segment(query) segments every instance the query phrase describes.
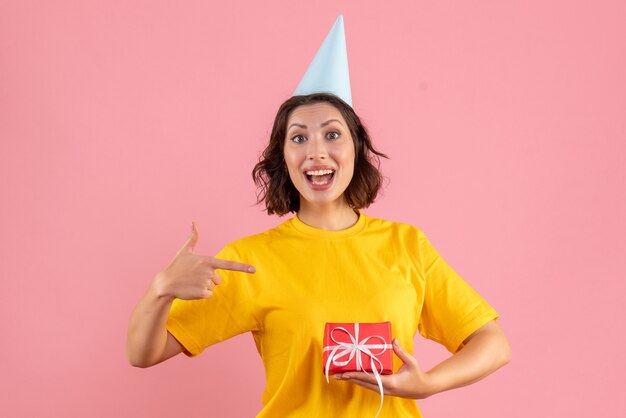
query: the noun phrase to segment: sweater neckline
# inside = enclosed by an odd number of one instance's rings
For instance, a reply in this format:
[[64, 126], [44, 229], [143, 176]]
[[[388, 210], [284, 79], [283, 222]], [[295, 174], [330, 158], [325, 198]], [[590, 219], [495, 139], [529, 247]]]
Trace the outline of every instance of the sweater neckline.
[[339, 230], [325, 230], [316, 228], [309, 225], [300, 220], [296, 213], [288, 222], [294, 229], [303, 234], [314, 237], [319, 238], [331, 239], [344, 238], [356, 235], [363, 230], [366, 224], [366, 220], [367, 216], [359, 210], [356, 211], [359, 217], [355, 224], [345, 229]]

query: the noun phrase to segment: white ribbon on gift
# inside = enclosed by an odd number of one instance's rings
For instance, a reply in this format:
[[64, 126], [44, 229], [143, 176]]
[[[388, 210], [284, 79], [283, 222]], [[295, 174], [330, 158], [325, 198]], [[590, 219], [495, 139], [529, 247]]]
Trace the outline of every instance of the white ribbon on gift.
[[[354, 336], [344, 327], [336, 327], [331, 330], [329, 334], [331, 340], [338, 345], [335, 345], [323, 347], [323, 351], [330, 351], [325, 367], [325, 375], [328, 384], [329, 382], [329, 369], [331, 364], [340, 367], [345, 366], [356, 357], [356, 369], [369, 374], [363, 366], [362, 353], [370, 357], [370, 367], [376, 379], [378, 385], [381, 398], [379, 408], [375, 417], [377, 417], [382, 409], [384, 398], [384, 392], [380, 374], [384, 368], [377, 356], [383, 354], [387, 349], [391, 349], [392, 345], [387, 343], [383, 337], [378, 335], [368, 336], [359, 342], [359, 323], [354, 323]], [[333, 335], [334, 331], [341, 331], [348, 335], [351, 341], [350, 343], [337, 341]], [[377, 339], [383, 342], [382, 344], [367, 344], [370, 339]], [[381, 350], [375, 354], [370, 350]], [[347, 356], [346, 360], [340, 361], [340, 360]], [[378, 370], [378, 365], [380, 368], [380, 373]]]

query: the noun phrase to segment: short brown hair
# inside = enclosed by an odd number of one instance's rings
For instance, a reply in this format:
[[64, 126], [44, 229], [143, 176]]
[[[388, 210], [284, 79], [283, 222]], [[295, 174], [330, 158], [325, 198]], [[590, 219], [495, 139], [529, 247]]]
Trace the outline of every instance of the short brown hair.
[[380, 157], [388, 158], [386, 155], [374, 149], [366, 129], [352, 108], [337, 96], [325, 93], [316, 93], [311, 95], [294, 96], [284, 102], [278, 110], [272, 130], [269, 143], [253, 170], [252, 175], [258, 189], [257, 198], [257, 204], [265, 203], [268, 214], [274, 214], [283, 215], [289, 212], [298, 212], [300, 205], [300, 195], [290, 179], [284, 158], [284, 148], [288, 120], [293, 110], [300, 106], [318, 103], [327, 103], [338, 109], [348, 125], [355, 147], [355, 160], [353, 177], [344, 193], [344, 197], [349, 205], [356, 209], [368, 207], [375, 199], [382, 185], [383, 177], [380, 171]]

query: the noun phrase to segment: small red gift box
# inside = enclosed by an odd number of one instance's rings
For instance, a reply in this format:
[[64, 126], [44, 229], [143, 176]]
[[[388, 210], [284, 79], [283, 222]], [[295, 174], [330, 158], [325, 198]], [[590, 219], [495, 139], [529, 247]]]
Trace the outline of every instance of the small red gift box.
[[325, 327], [323, 345], [323, 357], [324, 371], [325, 375], [351, 371], [358, 371], [373, 372], [375, 368], [379, 374], [393, 374], [393, 358], [391, 341], [391, 322], [382, 322], [380, 323], [326, 323]]

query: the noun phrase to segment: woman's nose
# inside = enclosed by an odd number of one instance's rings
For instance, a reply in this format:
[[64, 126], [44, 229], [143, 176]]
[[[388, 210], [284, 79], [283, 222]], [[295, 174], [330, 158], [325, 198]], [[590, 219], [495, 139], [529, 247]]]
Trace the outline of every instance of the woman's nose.
[[326, 146], [324, 139], [316, 138], [309, 141], [308, 154], [308, 159], [311, 160], [320, 159], [324, 159], [328, 156]]

